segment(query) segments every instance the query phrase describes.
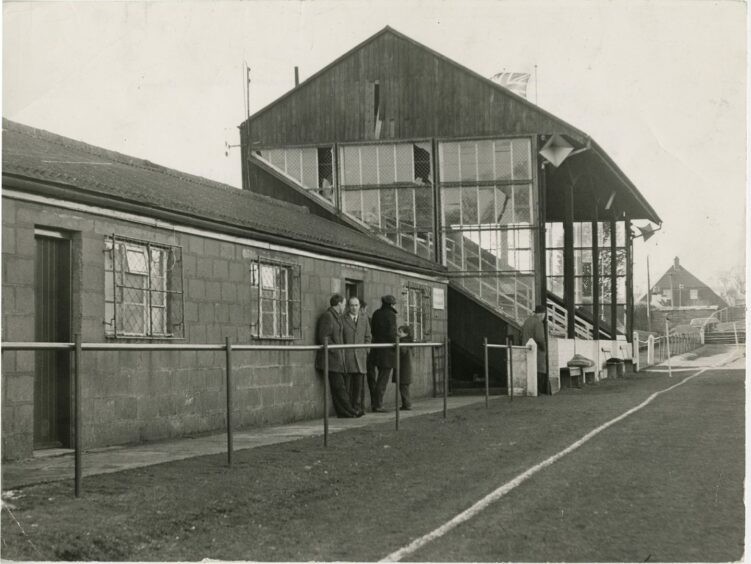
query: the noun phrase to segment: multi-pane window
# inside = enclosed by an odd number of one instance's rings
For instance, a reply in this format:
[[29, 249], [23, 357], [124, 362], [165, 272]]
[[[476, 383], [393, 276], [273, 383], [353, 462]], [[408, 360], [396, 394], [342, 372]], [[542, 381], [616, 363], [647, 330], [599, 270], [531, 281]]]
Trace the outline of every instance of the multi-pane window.
[[576, 307], [592, 312], [593, 294], [593, 277], [592, 226], [592, 222], [576, 222], [573, 224], [574, 250], [574, 299]]
[[307, 190], [330, 202], [334, 203], [334, 172], [333, 149], [330, 145], [321, 147], [294, 147], [263, 149], [256, 150], [254, 154], [295, 180]]
[[536, 203], [532, 172], [531, 144], [528, 138], [514, 139], [484, 139], [440, 143], [440, 188], [442, 211], [443, 262], [451, 270], [457, 282], [492, 306], [521, 322], [531, 313], [535, 304], [534, 288]]
[[252, 263], [250, 272], [252, 297], [251, 303], [252, 311], [251, 333], [254, 338], [290, 339], [299, 338], [301, 333], [300, 319], [301, 315], [300, 284], [300, 270], [298, 266], [279, 263], [260, 259]]
[[402, 308], [405, 313], [405, 322], [412, 327], [415, 341], [424, 341], [431, 333], [431, 312], [432, 304], [430, 287], [410, 283], [402, 288]]
[[[612, 328], [614, 320], [617, 331], [625, 332], [626, 300], [626, 251], [625, 228], [624, 222], [615, 222], [615, 233], [611, 232], [611, 222], [599, 222], [598, 227], [598, 253], [599, 253], [601, 317]], [[612, 301], [612, 287], [611, 272], [615, 272], [616, 292], [616, 320], [612, 319], [611, 305]], [[615, 237], [615, 254], [613, 255], [611, 244], [613, 237]]]
[[339, 148], [339, 172], [342, 191], [342, 211], [363, 223], [396, 245], [425, 258], [431, 258], [433, 246], [433, 206], [432, 155], [430, 142], [415, 143], [386, 143], [363, 145], [344, 145]]
[[124, 337], [178, 338], [183, 336], [182, 256], [180, 248], [113, 236], [105, 238], [105, 332], [107, 336]]
[[546, 259], [547, 289], [558, 297], [564, 299], [564, 236], [563, 223], [559, 222], [554, 223], [548, 223], [546, 227]]

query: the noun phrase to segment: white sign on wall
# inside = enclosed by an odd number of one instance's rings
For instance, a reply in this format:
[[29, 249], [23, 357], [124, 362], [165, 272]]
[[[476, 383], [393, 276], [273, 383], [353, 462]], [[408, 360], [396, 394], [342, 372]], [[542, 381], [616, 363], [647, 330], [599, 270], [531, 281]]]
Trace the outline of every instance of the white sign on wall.
[[445, 310], [445, 297], [444, 288], [440, 288], [434, 287], [432, 290], [432, 295], [433, 309], [438, 310]]

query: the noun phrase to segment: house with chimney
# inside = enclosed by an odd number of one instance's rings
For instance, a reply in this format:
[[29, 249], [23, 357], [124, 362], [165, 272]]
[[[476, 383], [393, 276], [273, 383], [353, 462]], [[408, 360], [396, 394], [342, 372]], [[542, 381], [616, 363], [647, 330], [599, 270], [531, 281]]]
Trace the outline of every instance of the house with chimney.
[[[681, 264], [679, 257], [675, 257], [673, 263], [650, 289], [650, 313], [654, 330], [663, 331], [666, 317], [671, 328], [681, 325], [690, 324], [692, 319], [708, 317], [718, 311], [729, 306], [718, 294]], [[640, 303], [647, 304], [647, 294], [640, 299]]]

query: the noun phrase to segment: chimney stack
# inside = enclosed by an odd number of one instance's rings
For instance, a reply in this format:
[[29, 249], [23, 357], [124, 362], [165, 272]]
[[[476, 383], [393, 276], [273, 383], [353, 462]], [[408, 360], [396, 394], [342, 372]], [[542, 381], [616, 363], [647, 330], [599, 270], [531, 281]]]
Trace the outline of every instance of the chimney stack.
[[296, 88], [299, 84], [299, 75], [298, 66], [295, 66], [294, 69], [294, 84]]
[[675, 257], [674, 260], [674, 269], [676, 270], [680, 267], [679, 258], [680, 257]]

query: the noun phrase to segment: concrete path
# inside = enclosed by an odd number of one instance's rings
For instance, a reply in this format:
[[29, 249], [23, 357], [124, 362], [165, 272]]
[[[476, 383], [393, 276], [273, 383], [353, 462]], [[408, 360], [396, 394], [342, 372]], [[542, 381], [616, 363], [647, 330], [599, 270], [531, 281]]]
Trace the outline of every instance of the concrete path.
[[[674, 372], [685, 372], [713, 366], [723, 364], [724, 369], [745, 369], [745, 348], [732, 345], [705, 345], [693, 351], [671, 357], [670, 362], [670, 369]], [[664, 361], [658, 364], [644, 369], [651, 372], [668, 372], [668, 362]]]
[[[82, 476], [115, 472], [199, 456], [227, 453], [226, 432], [199, 437], [134, 445], [91, 449], [82, 453]], [[74, 479], [74, 452], [68, 449], [37, 450], [33, 458], [15, 462], [2, 463], [2, 491], [45, 482]], [[307, 437], [323, 435], [323, 419], [317, 419], [283, 425], [233, 432], [233, 443], [235, 451], [291, 441]], [[349, 429], [388, 423], [394, 428], [395, 415], [393, 411], [387, 413], [369, 413], [358, 419], [340, 419], [333, 417], [329, 419], [329, 434], [335, 433]], [[432, 413], [440, 413], [443, 408], [443, 398], [431, 398], [414, 402], [412, 411], [400, 411], [400, 420]], [[448, 398], [447, 408], [453, 409], [484, 401], [484, 396], [459, 396]], [[502, 396], [492, 396], [492, 400]]]

